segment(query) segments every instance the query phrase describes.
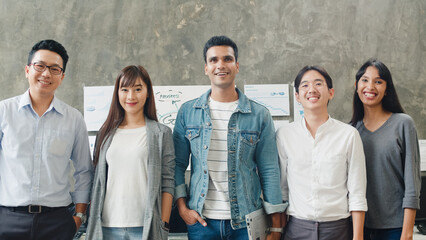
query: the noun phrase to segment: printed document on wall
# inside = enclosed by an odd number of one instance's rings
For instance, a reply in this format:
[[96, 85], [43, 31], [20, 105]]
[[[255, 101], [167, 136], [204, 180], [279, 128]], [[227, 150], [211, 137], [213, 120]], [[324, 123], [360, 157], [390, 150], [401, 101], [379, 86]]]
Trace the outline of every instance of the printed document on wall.
[[290, 116], [289, 97], [289, 88], [288, 84], [258, 84], [256, 85], [244, 85], [244, 92], [247, 97], [263, 105], [268, 108], [272, 116]]
[[111, 103], [114, 86], [93, 86], [89, 87], [84, 87], [84, 117], [87, 127], [87, 131], [98, 131], [106, 119], [108, 114]]
[[153, 86], [158, 120], [159, 122], [168, 126], [173, 130], [175, 124], [175, 120], [179, 109], [182, 104], [188, 101], [199, 97], [203, 94], [209, 89], [210, 89], [210, 85], [197, 85], [193, 86]]

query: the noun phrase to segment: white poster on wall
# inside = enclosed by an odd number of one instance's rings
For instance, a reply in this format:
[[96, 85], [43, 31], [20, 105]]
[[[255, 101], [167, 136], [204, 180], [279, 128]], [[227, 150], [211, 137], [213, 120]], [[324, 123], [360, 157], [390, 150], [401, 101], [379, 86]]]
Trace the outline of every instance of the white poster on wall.
[[[193, 86], [153, 86], [154, 96], [156, 104], [157, 114], [159, 122], [164, 124], [173, 129], [178, 110], [183, 103], [187, 101], [198, 97], [210, 89], [210, 85], [197, 85]], [[113, 94], [114, 86], [96, 86], [94, 87], [84, 87], [84, 116], [88, 131], [98, 131], [106, 119], [108, 114]]]
[[293, 98], [294, 102], [293, 100], [294, 105], [293, 110], [294, 108], [294, 121], [301, 121], [302, 117], [303, 119], [304, 114], [304, 110], [302, 105], [298, 102], [297, 101], [295, 96], [293, 93]]
[[168, 126], [172, 129], [174, 128], [176, 116], [179, 109], [182, 104], [190, 100], [197, 98], [203, 94], [209, 89], [210, 89], [210, 85], [196, 85], [194, 86], [154, 86], [153, 88], [157, 111], [157, 115], [159, 122], [164, 124]]
[[98, 131], [106, 119], [108, 114], [112, 98], [113, 91], [115, 86], [94, 86], [92, 87], [84, 87], [84, 117], [87, 127], [88, 131]]
[[247, 97], [259, 103], [268, 108], [272, 116], [290, 116], [289, 97], [289, 89], [288, 84], [257, 84], [255, 85], [244, 85], [244, 92]]

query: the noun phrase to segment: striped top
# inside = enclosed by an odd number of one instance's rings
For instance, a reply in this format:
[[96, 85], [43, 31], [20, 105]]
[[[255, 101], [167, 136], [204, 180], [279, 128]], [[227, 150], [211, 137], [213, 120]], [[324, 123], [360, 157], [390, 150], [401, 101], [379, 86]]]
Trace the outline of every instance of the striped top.
[[227, 146], [227, 141], [228, 123], [231, 116], [234, 112], [238, 104], [238, 100], [233, 102], [217, 102], [210, 98], [209, 99], [210, 114], [212, 122], [212, 129], [210, 145], [207, 160], [209, 175], [209, 183], [208, 192], [204, 204], [203, 215], [211, 219], [231, 219], [231, 215], [228, 188], [228, 172], [227, 159], [228, 155]]

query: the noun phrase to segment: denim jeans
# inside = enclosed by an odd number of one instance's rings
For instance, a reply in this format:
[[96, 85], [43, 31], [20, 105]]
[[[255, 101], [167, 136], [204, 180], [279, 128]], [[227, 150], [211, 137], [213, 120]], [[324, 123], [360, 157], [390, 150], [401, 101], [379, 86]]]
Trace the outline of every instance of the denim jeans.
[[379, 240], [383, 239], [390, 240], [399, 240], [401, 236], [402, 232], [402, 228], [382, 229], [375, 229], [365, 228], [364, 231], [364, 239], [367, 240]]
[[187, 225], [188, 231], [188, 239], [191, 240], [248, 240], [247, 228], [243, 228], [235, 230], [232, 229], [230, 222], [230, 220], [219, 220], [209, 219], [205, 219], [207, 225], [206, 227], [202, 226], [198, 221], [194, 224], [190, 225]]
[[103, 236], [103, 240], [131, 240], [142, 239], [143, 227], [102, 227]]

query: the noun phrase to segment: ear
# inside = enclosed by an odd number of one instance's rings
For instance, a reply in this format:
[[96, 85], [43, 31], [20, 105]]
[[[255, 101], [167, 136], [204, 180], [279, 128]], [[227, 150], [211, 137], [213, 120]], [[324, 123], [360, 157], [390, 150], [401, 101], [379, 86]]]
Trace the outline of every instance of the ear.
[[298, 92], [293, 93], [295, 94], [295, 97], [296, 101], [300, 103], [300, 97]]
[[59, 83], [59, 87], [61, 85], [63, 80], [65, 76], [65, 75], [63, 72], [62, 75], [60, 78]]
[[207, 64], [205, 64], [205, 75], [209, 75], [207, 73]]
[[239, 62], [236, 62], [236, 64], [237, 74], [239, 71]]
[[25, 71], [25, 75], [27, 79], [29, 76], [30, 66], [26, 65], [24, 69]]
[[329, 92], [329, 100], [333, 99], [334, 97], [334, 88], [332, 88], [328, 90]]

